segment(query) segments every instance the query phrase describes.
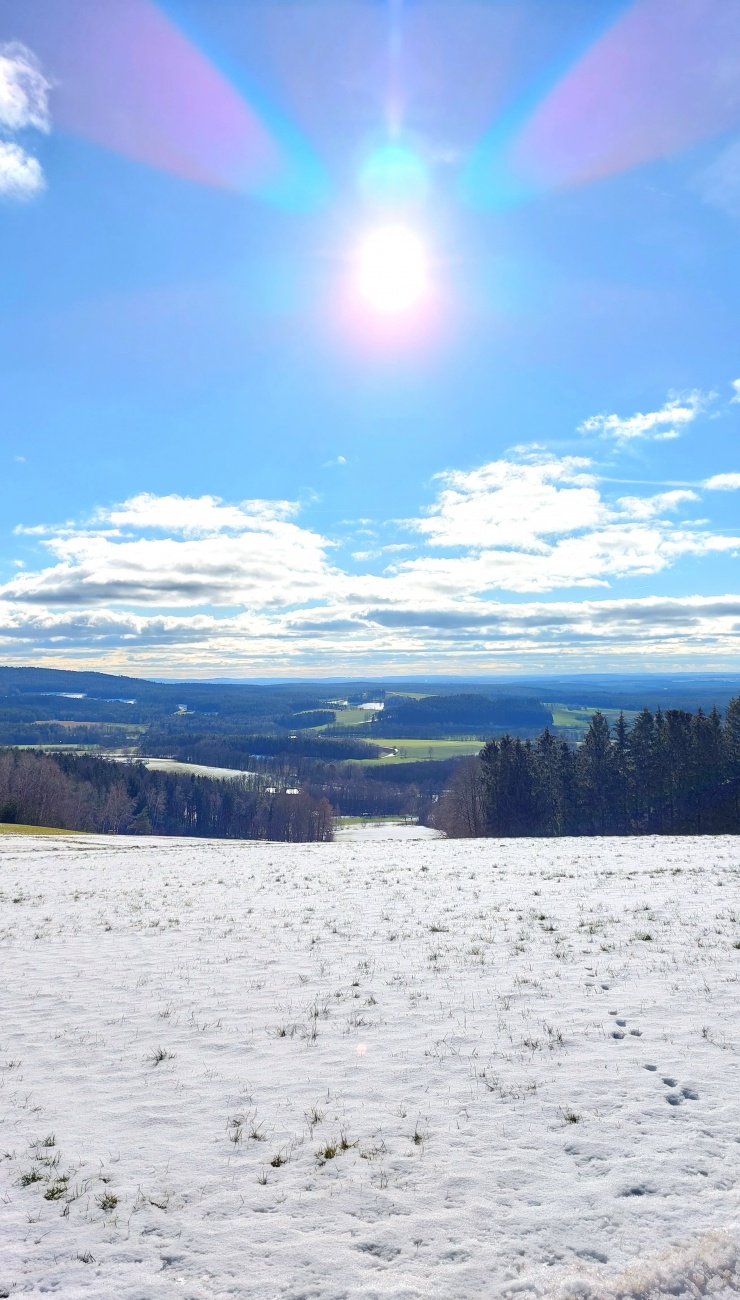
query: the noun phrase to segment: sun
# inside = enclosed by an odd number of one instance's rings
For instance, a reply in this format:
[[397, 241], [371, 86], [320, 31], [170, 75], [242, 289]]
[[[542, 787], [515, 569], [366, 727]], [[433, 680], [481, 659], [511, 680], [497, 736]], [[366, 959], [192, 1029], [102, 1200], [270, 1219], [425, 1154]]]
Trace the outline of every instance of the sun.
[[412, 230], [400, 225], [390, 225], [376, 229], [368, 234], [360, 247], [357, 262], [357, 283], [360, 294], [375, 310], [391, 314], [409, 311], [428, 293], [430, 282], [428, 256], [422, 241]]

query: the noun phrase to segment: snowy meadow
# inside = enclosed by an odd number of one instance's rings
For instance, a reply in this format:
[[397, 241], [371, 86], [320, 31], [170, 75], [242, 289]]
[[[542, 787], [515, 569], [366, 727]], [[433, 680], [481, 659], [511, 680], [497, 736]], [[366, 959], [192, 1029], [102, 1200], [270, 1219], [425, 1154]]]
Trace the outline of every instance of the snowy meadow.
[[443, 841], [405, 838], [299, 845], [136, 838], [7, 836], [0, 841], [0, 1197], [0, 1295], [196, 1299], [257, 1297], [321, 1300], [569, 1296], [730, 1295], [740, 1290], [740, 841], [728, 838]]

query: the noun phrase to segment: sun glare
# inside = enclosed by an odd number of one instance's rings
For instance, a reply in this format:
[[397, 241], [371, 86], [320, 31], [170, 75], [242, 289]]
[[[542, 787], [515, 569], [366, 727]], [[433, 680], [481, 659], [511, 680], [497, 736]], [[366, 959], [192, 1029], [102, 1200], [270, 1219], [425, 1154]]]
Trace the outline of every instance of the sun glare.
[[394, 225], [377, 229], [367, 236], [359, 251], [357, 276], [359, 290], [363, 298], [376, 310], [388, 313], [404, 312], [416, 305], [429, 289], [429, 269], [426, 251], [420, 238], [406, 227]]

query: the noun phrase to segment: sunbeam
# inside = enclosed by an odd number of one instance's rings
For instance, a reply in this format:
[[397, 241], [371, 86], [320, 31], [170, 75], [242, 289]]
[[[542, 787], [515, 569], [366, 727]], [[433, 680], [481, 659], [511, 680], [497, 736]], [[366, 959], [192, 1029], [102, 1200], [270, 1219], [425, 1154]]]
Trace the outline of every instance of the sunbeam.
[[477, 207], [503, 207], [550, 190], [587, 183], [669, 155], [737, 126], [740, 121], [740, 82], [736, 73], [740, 56], [740, 6], [699, 0], [637, 0], [587, 49], [525, 115], [512, 113], [500, 121], [474, 151], [463, 173], [463, 190]]

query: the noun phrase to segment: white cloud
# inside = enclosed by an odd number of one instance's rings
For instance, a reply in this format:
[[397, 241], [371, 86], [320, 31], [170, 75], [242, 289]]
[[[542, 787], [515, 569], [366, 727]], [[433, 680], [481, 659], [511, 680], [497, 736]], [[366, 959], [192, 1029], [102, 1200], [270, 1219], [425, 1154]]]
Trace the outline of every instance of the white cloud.
[[696, 501], [700, 499], [693, 490], [673, 490], [646, 498], [632, 497], [619, 498], [617, 505], [625, 516], [635, 519], [652, 519], [666, 512], [675, 511], [681, 503], [692, 501]]
[[103, 523], [109, 523], [117, 527], [156, 531], [187, 536], [214, 536], [222, 532], [241, 533], [270, 529], [297, 514], [299, 509], [298, 502], [282, 501], [248, 500], [235, 505], [224, 505], [220, 498], [207, 495], [197, 498], [186, 498], [175, 494], [164, 496], [143, 493], [129, 499], [119, 507], [98, 511], [94, 520]]
[[[32, 52], [19, 43], [0, 45], [0, 131], [7, 135], [31, 128], [46, 132], [50, 129], [48, 95], [50, 84], [42, 72]], [[16, 141], [0, 138], [0, 193], [12, 198], [28, 199], [37, 195], [46, 186], [40, 162]]]
[[[501, 590], [517, 592], [545, 592], [571, 586], [608, 586], [612, 579], [655, 574], [673, 565], [681, 555], [738, 550], [739, 539], [697, 531], [693, 521], [679, 527], [663, 517], [687, 502], [700, 500], [693, 490], [675, 490], [643, 498], [624, 497], [612, 504], [605, 500], [590, 469], [590, 463], [582, 458], [549, 458], [523, 465], [500, 460], [468, 472], [454, 471], [440, 477], [445, 485], [425, 517], [406, 522], [436, 550], [464, 550], [464, 554], [435, 558], [423, 554], [399, 563], [388, 572], [393, 581], [383, 578], [385, 598], [404, 599], [403, 593], [413, 591], [416, 601]], [[368, 585], [380, 599], [382, 592], [377, 580], [368, 579]]]
[[696, 390], [684, 395], [670, 394], [668, 399], [660, 410], [647, 413], [638, 413], [626, 419], [615, 414], [600, 414], [589, 417], [578, 426], [578, 431], [584, 435], [595, 434], [603, 438], [612, 438], [620, 445], [636, 439], [645, 439], [661, 441], [677, 438], [687, 425], [693, 422], [714, 398], [715, 394], [705, 394]]
[[424, 557], [407, 561], [397, 567], [397, 588], [420, 600], [438, 595], [472, 594], [498, 590], [516, 592], [547, 592], [569, 587], [608, 587], [611, 580], [656, 574], [670, 567], [684, 554], [701, 556], [722, 551], [733, 553], [740, 551], [740, 538], [720, 536], [670, 527], [658, 520], [650, 524], [632, 521], [611, 524], [580, 535], [542, 543], [536, 553], [514, 550], [492, 550], [448, 559]]
[[0, 194], [4, 194], [11, 198], [26, 199], [34, 197], [46, 187], [42, 169], [37, 159], [30, 155], [16, 143], [0, 140]]
[[51, 84], [44, 75], [33, 53], [21, 43], [0, 44], [0, 128], [15, 132], [29, 127], [46, 132], [50, 129], [48, 94]]
[[502, 546], [537, 551], [542, 549], [542, 538], [549, 535], [570, 533], [582, 528], [597, 526], [605, 517], [605, 510], [592, 474], [587, 471], [591, 462], [579, 457], [556, 458], [547, 456], [534, 463], [522, 464], [499, 460], [470, 471], [452, 471], [439, 476], [445, 484], [427, 518], [410, 521], [410, 525], [433, 545], [486, 549]]
[[715, 475], [704, 481], [703, 488], [711, 490], [736, 490], [740, 489], [740, 473], [732, 472]]
[[734, 396], [730, 399], [730, 404], [735, 404], [740, 403], [740, 379], [732, 380], [732, 387], [734, 391]]
[[[283, 606], [320, 597], [330, 588], [335, 576], [325, 557], [330, 542], [286, 519], [296, 510], [295, 503], [255, 501], [229, 506], [212, 497], [188, 498], [139, 494], [116, 508], [98, 511], [90, 528], [65, 527], [52, 533], [41, 542], [57, 562], [41, 571], [25, 574], [0, 589], [0, 596], [25, 602], [74, 605], [117, 603], [170, 606], [228, 605]], [[171, 535], [160, 538], [137, 533], [165, 532]], [[106, 523], [114, 525], [112, 529], [98, 527]]]

